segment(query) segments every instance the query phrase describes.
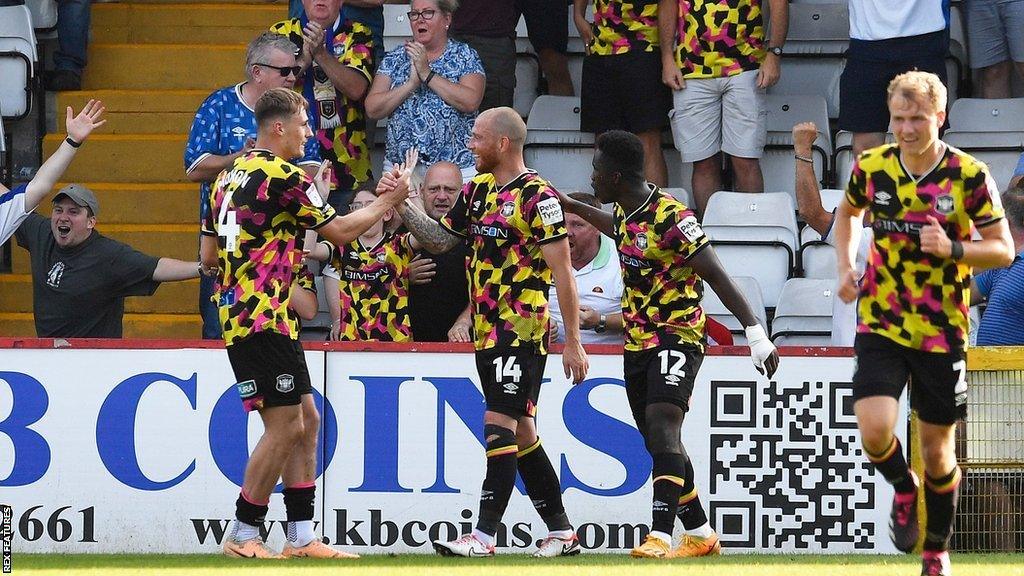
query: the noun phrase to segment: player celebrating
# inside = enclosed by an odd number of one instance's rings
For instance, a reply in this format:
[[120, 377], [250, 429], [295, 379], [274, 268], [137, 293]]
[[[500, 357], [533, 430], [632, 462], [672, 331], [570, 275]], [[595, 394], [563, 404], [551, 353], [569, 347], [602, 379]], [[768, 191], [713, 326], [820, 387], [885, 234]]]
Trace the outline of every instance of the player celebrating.
[[[915, 71], [897, 76], [888, 86], [888, 105], [896, 143], [867, 150], [858, 159], [836, 218], [838, 296], [847, 303], [859, 297], [854, 386], [855, 412], [865, 452], [878, 471], [895, 489], [889, 529], [896, 548], [910, 553], [918, 538], [917, 503], [918, 479], [908, 466], [900, 443], [893, 433], [898, 417], [898, 399], [909, 378], [912, 382], [910, 404], [918, 412], [925, 469], [925, 501], [927, 516], [922, 575], [950, 575], [948, 550], [961, 475], [955, 458], [955, 422], [965, 415], [967, 390], [965, 352], [971, 267], [1006, 267], [1014, 259], [1013, 244], [993, 180], [982, 162], [940, 141], [937, 134], [945, 119], [946, 90], [936, 75]], [[864, 210], [871, 210], [874, 235], [866, 270], [859, 287], [853, 265]], [[972, 225], [980, 232], [981, 241], [970, 242]]]
[[[562, 357], [565, 374], [578, 384], [585, 376], [589, 365], [579, 338], [578, 303], [563, 215], [556, 192], [545, 180], [525, 166], [522, 153], [527, 129], [520, 116], [512, 108], [502, 107], [485, 111], [476, 119], [468, 146], [474, 155], [479, 175], [467, 184], [446, 216], [438, 223], [408, 201], [398, 209], [408, 229], [429, 252], [443, 254], [468, 237], [471, 247], [469, 274], [477, 366], [486, 399], [484, 422], [487, 468], [481, 491], [480, 510], [475, 531], [450, 542], [434, 541], [435, 550], [442, 555], [489, 556], [494, 554], [493, 540], [513, 489], [517, 470], [534, 505], [550, 531], [533, 556], [545, 557], [578, 554], [581, 547], [563, 507], [559, 480], [536, 434], [534, 416], [545, 365], [548, 320], [547, 295], [552, 276], [565, 316], [566, 342]], [[384, 186], [390, 185], [391, 178], [384, 178]]]
[[[640, 139], [627, 131], [610, 131], [598, 136], [593, 164], [592, 186], [601, 203], [615, 202], [613, 214], [562, 195], [565, 211], [582, 217], [617, 242], [624, 283], [623, 316], [625, 331], [624, 373], [627, 398], [636, 423], [653, 461], [652, 529], [645, 541], [631, 552], [633, 557], [658, 558], [703, 556], [720, 553], [719, 538], [711, 528], [697, 494], [693, 466], [681, 441], [681, 429], [704, 352], [705, 315], [700, 305], [702, 279], [708, 282], [744, 327], [756, 369], [771, 378], [779, 363], [778, 354], [747, 302], [724, 270], [691, 210], [644, 179], [644, 152]], [[687, 531], [677, 548], [671, 550], [671, 535], [677, 513]]]
[[[218, 177], [211, 192], [211, 210], [203, 223], [201, 249], [205, 271], [219, 271], [219, 311], [227, 350], [244, 408], [258, 411], [266, 429], [248, 462], [240, 495], [236, 503], [236, 521], [231, 534], [224, 542], [225, 555], [250, 558], [314, 557], [323, 558], [355, 557], [326, 547], [313, 533], [317, 441], [319, 421], [299, 336], [295, 314], [289, 307], [293, 280], [301, 265], [302, 251], [298, 243], [305, 228], [314, 229], [336, 245], [349, 243], [384, 215], [385, 211], [408, 196], [408, 173], [403, 173], [394, 187], [367, 207], [339, 218], [323, 198], [329, 177], [325, 163], [313, 182], [302, 170], [283, 159], [299, 157], [310, 134], [304, 97], [288, 89], [277, 88], [269, 90], [256, 102], [257, 141], [254, 150], [240, 157]], [[269, 498], [279, 478], [283, 479], [288, 542], [281, 556], [268, 549], [258, 532], [268, 509]]]

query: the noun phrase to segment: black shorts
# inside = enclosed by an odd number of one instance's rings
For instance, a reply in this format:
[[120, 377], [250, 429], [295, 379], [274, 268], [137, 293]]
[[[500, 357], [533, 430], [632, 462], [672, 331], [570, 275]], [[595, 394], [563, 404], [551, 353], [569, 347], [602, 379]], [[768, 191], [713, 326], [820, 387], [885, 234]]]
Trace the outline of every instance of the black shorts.
[[583, 61], [581, 87], [581, 112], [580, 121], [581, 131], [598, 134], [616, 129], [639, 133], [662, 129], [668, 126], [668, 113], [672, 106], [672, 95], [670, 89], [662, 83], [660, 54], [656, 52], [631, 51], [624, 54], [595, 56], [586, 56]]
[[569, 2], [565, 0], [515, 0], [516, 8], [523, 16], [526, 22], [529, 39], [535, 51], [539, 52], [544, 49], [551, 49], [561, 54], [566, 54], [568, 48]]
[[646, 424], [646, 408], [650, 403], [665, 402], [679, 406], [684, 412], [688, 411], [696, 376], [704, 359], [704, 354], [697, 346], [683, 344], [661, 346], [641, 351], [625, 351], [623, 355], [624, 365], [624, 378], [627, 398], [638, 428], [643, 434]]
[[246, 412], [277, 406], [299, 405], [303, 394], [310, 394], [312, 389], [302, 347], [298, 341], [274, 332], [259, 332], [226, 348], [234, 372], [240, 397]]
[[856, 133], [883, 133], [889, 130], [890, 116], [887, 103], [887, 88], [892, 79], [902, 73], [916, 69], [936, 74], [943, 84], [947, 84], [945, 58], [949, 43], [948, 36], [944, 30], [932, 33], [908, 37], [874, 41], [862, 41], [852, 40], [848, 51], [846, 65], [840, 79], [840, 111], [838, 125], [840, 129]]
[[487, 410], [515, 418], [526, 416], [535, 416], [540, 387], [548, 355], [539, 353], [536, 347], [525, 346], [508, 348], [493, 348], [477, 351], [475, 355], [477, 367], [485, 397]]
[[879, 334], [858, 334], [855, 338], [856, 367], [853, 379], [853, 401], [872, 396], [886, 396], [898, 399], [909, 380], [910, 386], [910, 406], [916, 410], [921, 421], [939, 425], [951, 425], [966, 416], [967, 389], [965, 356], [963, 350], [950, 353], [933, 353], [912, 349], [898, 344]]

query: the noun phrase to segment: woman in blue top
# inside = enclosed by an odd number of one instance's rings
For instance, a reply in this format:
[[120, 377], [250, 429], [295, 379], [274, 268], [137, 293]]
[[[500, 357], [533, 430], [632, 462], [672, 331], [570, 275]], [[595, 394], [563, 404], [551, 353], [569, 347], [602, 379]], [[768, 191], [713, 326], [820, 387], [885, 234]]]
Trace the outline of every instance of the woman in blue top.
[[465, 181], [475, 175], [474, 158], [466, 146], [484, 92], [485, 78], [483, 67], [477, 53], [468, 45], [449, 39], [447, 30], [458, 0], [412, 0], [408, 14], [413, 39], [387, 53], [377, 72], [365, 101], [366, 112], [371, 118], [378, 119], [388, 116], [384, 170], [403, 161], [407, 149], [418, 147], [421, 166], [425, 168], [438, 161], [449, 161], [460, 167]]

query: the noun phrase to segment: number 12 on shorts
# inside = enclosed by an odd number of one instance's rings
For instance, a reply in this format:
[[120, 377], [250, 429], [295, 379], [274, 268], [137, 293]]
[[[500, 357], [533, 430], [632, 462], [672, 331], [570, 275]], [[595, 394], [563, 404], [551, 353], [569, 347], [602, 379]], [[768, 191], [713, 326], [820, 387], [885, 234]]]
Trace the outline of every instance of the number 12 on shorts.
[[660, 360], [661, 367], [660, 371], [662, 375], [666, 376], [670, 375], [685, 379], [685, 371], [683, 370], [686, 360], [685, 354], [677, 350], [665, 349], [657, 353]]
[[494, 359], [493, 363], [495, 367], [495, 381], [500, 382], [507, 378], [511, 378], [513, 383], [519, 383], [521, 378], [521, 369], [517, 362], [516, 356], [506, 358], [498, 357]]

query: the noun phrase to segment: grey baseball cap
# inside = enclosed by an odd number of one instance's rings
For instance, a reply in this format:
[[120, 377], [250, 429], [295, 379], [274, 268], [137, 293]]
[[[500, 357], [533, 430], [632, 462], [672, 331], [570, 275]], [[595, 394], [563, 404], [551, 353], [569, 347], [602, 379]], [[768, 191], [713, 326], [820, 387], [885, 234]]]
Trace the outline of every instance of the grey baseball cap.
[[79, 206], [90, 208], [94, 216], [98, 215], [98, 209], [99, 203], [94, 193], [86, 187], [80, 184], [69, 184], [60, 190], [54, 198], [52, 202], [57, 203], [63, 195], [69, 198]]

